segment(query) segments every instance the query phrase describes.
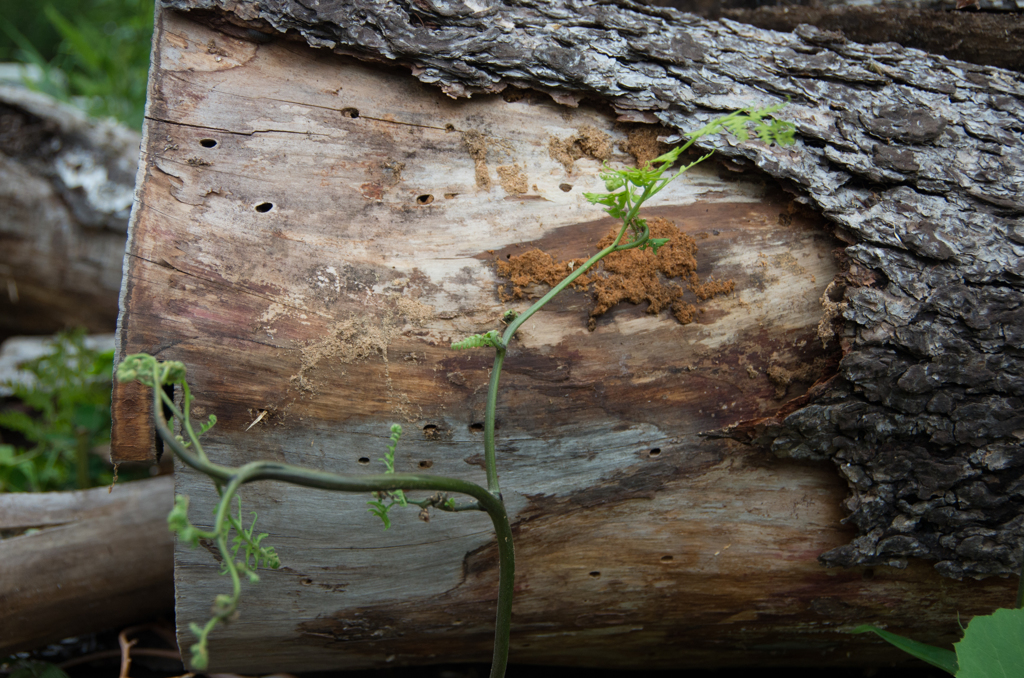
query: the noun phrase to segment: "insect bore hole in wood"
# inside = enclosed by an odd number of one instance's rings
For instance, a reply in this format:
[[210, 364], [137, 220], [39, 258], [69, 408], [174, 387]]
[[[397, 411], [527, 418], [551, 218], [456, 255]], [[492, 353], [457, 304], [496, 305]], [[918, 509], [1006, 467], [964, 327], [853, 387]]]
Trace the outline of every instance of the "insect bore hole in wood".
[[433, 460], [422, 460], [418, 462], [418, 467], [422, 469], [430, 469], [433, 465]]
[[662, 453], [661, 452], [660, 448], [653, 448], [649, 450], [648, 455], [653, 458], [658, 456]]
[[370, 459], [367, 457], [361, 457], [357, 460], [359, 464], [361, 464], [365, 465], [370, 463]]
[[484, 424], [479, 422], [470, 425], [470, 430], [476, 432], [480, 432], [484, 430]]
[[661, 562], [670, 562], [674, 559], [672, 555], [665, 555], [660, 558]]
[[601, 574], [599, 571], [593, 571], [589, 573], [589, 576], [593, 578], [599, 578]]
[[262, 213], [266, 213], [272, 210], [274, 206], [273, 203], [263, 202], [258, 204], [254, 208], [256, 212]]
[[213, 139], [201, 139], [199, 143], [202, 147], [207, 148], [213, 148], [217, 146], [218, 142]]
[[353, 119], [358, 118], [360, 114], [357, 108], [345, 108], [340, 111], [342, 117]]
[[434, 197], [429, 194], [425, 194], [417, 197], [416, 200], [417, 204], [422, 205], [428, 205], [434, 202]]
[[566, 183], [561, 183], [560, 185], [559, 183], [559, 188], [564, 192], [570, 192], [573, 188], [574, 187], [570, 184]]

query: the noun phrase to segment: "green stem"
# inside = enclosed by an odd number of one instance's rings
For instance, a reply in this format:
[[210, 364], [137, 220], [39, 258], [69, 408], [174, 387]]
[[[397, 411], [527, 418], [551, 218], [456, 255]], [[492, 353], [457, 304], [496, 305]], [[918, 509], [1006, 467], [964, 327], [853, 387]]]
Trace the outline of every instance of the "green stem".
[[626, 231], [637, 215], [641, 204], [649, 197], [650, 187], [647, 187], [640, 199], [633, 204], [623, 221], [623, 226], [613, 242], [608, 246], [594, 255], [555, 286], [527, 310], [510, 323], [501, 337], [501, 347], [496, 347], [495, 361], [490, 376], [485, 415], [485, 466], [489, 491], [496, 495], [500, 494], [499, 481], [496, 469], [495, 439], [494, 434], [498, 388], [507, 345], [521, 325], [577, 279], [610, 253], [639, 247], [649, 240], [649, 230], [645, 228], [641, 236], [626, 245], [619, 245]]
[[649, 232], [645, 230], [644, 234], [639, 238], [623, 246], [618, 245], [632, 220], [636, 218], [635, 212], [639, 210], [639, 205], [631, 209], [624, 222], [623, 226], [613, 243], [594, 255], [555, 286], [528, 309], [509, 324], [502, 336], [502, 343], [507, 346], [518, 329], [527, 320], [588, 270], [609, 254], [616, 251], [621, 251], [638, 247], [648, 241]]
[[407, 503], [422, 508], [434, 508], [439, 511], [452, 512], [479, 511], [485, 510], [476, 502], [460, 504], [450, 507], [433, 502], [430, 498], [420, 500], [407, 499]]
[[500, 496], [500, 489], [498, 475], [496, 470], [495, 425], [497, 398], [500, 376], [507, 349], [503, 346], [495, 349], [495, 357], [490, 377], [486, 404], [484, 436], [485, 464], [488, 490], [495, 496]]
[[[508, 658], [515, 564], [511, 529], [504, 503], [484, 487], [461, 479], [415, 474], [389, 474], [350, 476], [314, 470], [272, 461], [251, 462], [237, 468], [220, 466], [193, 453], [181, 443], [169, 428], [161, 406], [162, 389], [158, 385], [154, 390], [154, 418], [156, 429], [166, 445], [185, 463], [213, 479], [227, 485], [218, 508], [215, 531], [219, 534], [217, 542], [226, 563], [232, 560], [226, 542], [226, 532], [219, 532], [229, 499], [241, 484], [263, 480], [277, 480], [311, 488], [360, 493], [402, 490], [425, 490], [465, 494], [474, 498], [490, 517], [495, 530], [499, 559], [499, 577], [494, 650], [490, 678], [503, 678]], [[236, 593], [240, 585], [236, 570], [232, 577]]]

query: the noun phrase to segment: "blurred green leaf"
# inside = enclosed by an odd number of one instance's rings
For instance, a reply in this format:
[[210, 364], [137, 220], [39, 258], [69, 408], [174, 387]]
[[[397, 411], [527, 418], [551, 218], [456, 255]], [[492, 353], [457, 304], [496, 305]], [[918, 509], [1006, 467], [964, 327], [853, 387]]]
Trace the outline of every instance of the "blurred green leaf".
[[87, 486], [109, 483], [110, 474], [103, 460], [89, 453], [91, 449], [109, 442], [111, 389], [113, 353], [97, 351], [86, 346], [84, 330], [57, 335], [49, 353], [19, 366], [33, 377], [28, 383], [13, 382], [8, 384], [22, 406], [0, 412], [0, 428], [16, 433], [25, 440], [22, 449], [10, 444], [0, 445], [0, 491], [55, 491], [82, 486], [83, 478], [75, 475], [80, 466]]
[[[113, 117], [132, 127], [141, 128], [144, 110], [153, 22], [153, 0], [90, 0], [86, 2], [54, 1], [45, 4], [25, 3], [16, 6], [11, 0], [0, 0], [3, 32], [0, 49], [4, 56], [39, 66], [43, 75], [28, 82], [29, 86], [59, 99], [77, 105], [94, 117]], [[31, 12], [20, 5], [31, 6]]]
[[928, 645], [870, 625], [861, 625], [851, 631], [855, 633], [864, 633], [873, 632], [891, 644], [909, 654], [951, 674], [956, 676], [958, 671], [957, 656], [953, 651]]
[[57, 666], [48, 662], [38, 661], [22, 660], [15, 664], [10, 674], [10, 678], [68, 678], [67, 674]]
[[1010, 609], [1002, 608], [989, 615], [974, 617], [968, 625], [962, 640], [955, 644], [956, 655], [960, 668], [956, 678], [1017, 678], [1024, 674], [1024, 609]]

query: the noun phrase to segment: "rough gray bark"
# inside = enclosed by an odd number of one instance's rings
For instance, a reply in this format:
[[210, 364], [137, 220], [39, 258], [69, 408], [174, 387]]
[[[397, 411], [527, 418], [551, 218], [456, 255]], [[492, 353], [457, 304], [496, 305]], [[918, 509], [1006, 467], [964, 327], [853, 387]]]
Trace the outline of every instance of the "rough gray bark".
[[128, 213], [131, 206], [139, 143], [138, 134], [111, 121], [97, 121], [46, 96], [17, 87], [0, 87], [0, 337], [16, 334], [47, 334], [66, 327], [84, 326], [93, 332], [111, 332], [115, 327]]
[[968, 5], [969, 0], [816, 0], [812, 3], [790, 0], [642, 0], [645, 4], [674, 8], [684, 12], [696, 13], [705, 16], [714, 15], [717, 19], [723, 11], [750, 9], [761, 7], [787, 7], [798, 10], [812, 7], [826, 9], [849, 7], [867, 7], [875, 9], [904, 9], [949, 12], [960, 5], [961, 9], [971, 8], [967, 12], [972, 12], [976, 9], [1002, 12], [1024, 10], [1024, 0], [978, 0]]
[[1024, 539], [1024, 464], [1022, 395], [1024, 391], [1024, 220], [1024, 84], [1019, 73], [958, 62], [892, 44], [864, 46], [806, 25], [787, 35], [728, 21], [711, 22], [670, 10], [618, 2], [464, 2], [436, 0], [301, 3], [295, 0], [167, 0], [168, 8], [211, 11], [243, 29], [297, 33], [312, 45], [363, 58], [408, 65], [415, 76], [455, 97], [502, 90], [509, 85], [542, 89], [569, 106], [585, 96], [609, 101], [625, 119], [656, 121], [684, 132], [734, 108], [792, 100], [784, 115], [798, 126], [798, 145], [783, 149], [714, 139], [705, 144], [739, 163], [757, 166], [827, 216], [847, 243], [848, 273], [838, 283], [847, 327], [840, 373], [822, 382], [805, 402], [792, 403], [775, 418], [737, 427], [730, 435], [767, 444], [778, 456], [834, 460], [851, 485], [847, 505], [862, 536], [821, 558], [830, 565], [905, 564], [908, 556], [935, 559], [939, 572], [954, 577], [1010, 573], [1019, 567]]

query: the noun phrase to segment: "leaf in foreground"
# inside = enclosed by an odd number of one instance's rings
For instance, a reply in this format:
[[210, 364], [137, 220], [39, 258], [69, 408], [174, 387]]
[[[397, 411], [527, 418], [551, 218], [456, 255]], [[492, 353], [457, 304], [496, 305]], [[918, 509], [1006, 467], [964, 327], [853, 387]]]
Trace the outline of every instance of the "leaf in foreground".
[[951, 675], [957, 676], [958, 669], [957, 656], [953, 651], [928, 645], [870, 625], [861, 625], [851, 631], [855, 633], [873, 632], [891, 644], [909, 654], [947, 672]]
[[1024, 674], [1024, 609], [1006, 609], [996, 609], [994, 614], [974, 617], [968, 625], [962, 640], [954, 645], [960, 668], [957, 678], [1018, 678]]

